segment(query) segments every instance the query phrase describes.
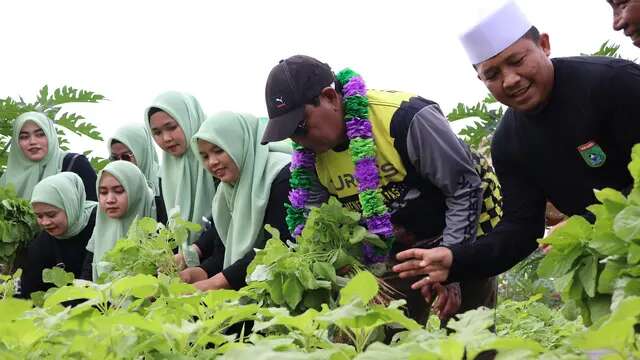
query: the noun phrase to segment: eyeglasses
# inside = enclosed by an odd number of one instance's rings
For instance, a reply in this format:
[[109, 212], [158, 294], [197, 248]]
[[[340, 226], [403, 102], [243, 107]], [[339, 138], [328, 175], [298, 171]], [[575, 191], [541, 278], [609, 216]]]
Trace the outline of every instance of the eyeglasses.
[[127, 161], [131, 162], [134, 158], [134, 154], [130, 151], [128, 152], [126, 152], [119, 155], [113, 154], [112, 153], [108, 160], [115, 161], [120, 160]]
[[307, 133], [307, 122], [306, 118], [303, 118], [298, 124], [294, 130], [293, 135], [298, 136], [305, 136]]

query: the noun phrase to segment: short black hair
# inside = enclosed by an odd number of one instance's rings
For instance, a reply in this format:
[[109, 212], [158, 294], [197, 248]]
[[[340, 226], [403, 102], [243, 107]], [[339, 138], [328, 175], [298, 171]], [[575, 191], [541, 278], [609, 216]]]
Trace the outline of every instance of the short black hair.
[[527, 39], [531, 40], [535, 43], [538, 44], [538, 43], [540, 39], [540, 33], [538, 29], [534, 26], [533, 26], [520, 38], [523, 39]]

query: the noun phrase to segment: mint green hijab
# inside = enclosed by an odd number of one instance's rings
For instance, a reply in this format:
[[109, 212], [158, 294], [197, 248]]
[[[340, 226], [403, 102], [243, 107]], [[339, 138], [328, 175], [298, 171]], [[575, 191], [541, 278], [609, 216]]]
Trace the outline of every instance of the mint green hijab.
[[[212, 177], [200, 164], [195, 154], [187, 150], [181, 157], [175, 157], [167, 152], [163, 152], [161, 173], [163, 196], [169, 214], [176, 206], [180, 208], [181, 217], [195, 223], [202, 224], [202, 217], [209, 217], [211, 213], [211, 202], [215, 193], [215, 185]], [[159, 108], [173, 118], [180, 126], [184, 133], [187, 145], [204, 120], [204, 114], [197, 100], [192, 95], [173, 91], [160, 94], [145, 112], [145, 123], [149, 126], [150, 119], [148, 115], [151, 108]], [[189, 244], [197, 239], [198, 234], [191, 233]]]
[[87, 245], [87, 249], [93, 253], [93, 279], [95, 282], [105, 266], [101, 261], [107, 251], [112, 249], [117, 240], [125, 237], [131, 225], [136, 218], [149, 217], [156, 219], [156, 213], [153, 190], [148, 187], [145, 176], [138, 167], [130, 162], [118, 160], [110, 163], [99, 173], [96, 186], [99, 190], [99, 185], [103, 174], [108, 173], [115, 177], [125, 189], [128, 197], [128, 207], [127, 211], [121, 218], [113, 219], [107, 216], [102, 210], [98, 211], [96, 219], [96, 224], [92, 236]]
[[65, 233], [57, 238], [62, 239], [67, 239], [75, 236], [81, 232], [86, 226], [90, 219], [91, 214], [98, 203], [94, 201], [87, 201], [85, 191], [84, 185], [81, 178], [76, 174], [72, 172], [62, 172], [46, 178], [41, 181], [34, 187], [31, 199], [31, 204], [40, 203], [51, 205], [63, 210], [66, 214], [68, 227]]
[[[60, 149], [55, 127], [54, 124], [45, 114], [37, 112], [28, 112], [21, 115], [14, 121], [13, 126], [12, 143], [7, 165], [6, 171], [0, 179], [0, 186], [7, 186], [10, 182], [15, 188], [16, 192], [19, 197], [29, 200], [31, 197], [33, 189], [39, 181], [45, 178], [61, 172], [64, 158], [67, 153]], [[20, 131], [27, 121], [32, 121], [42, 129], [48, 140], [48, 151], [46, 156], [42, 160], [35, 162], [28, 159], [23, 152], [18, 143]]]
[[156, 196], [160, 196], [159, 181], [159, 175], [160, 167], [156, 151], [154, 147], [152, 138], [148, 127], [143, 124], [133, 124], [131, 125], [126, 125], [117, 129], [115, 133], [107, 142], [108, 151], [111, 151], [112, 142], [116, 140], [125, 145], [134, 155], [137, 165], [145, 176], [149, 187], [154, 190]]
[[267, 123], [249, 114], [222, 112], [207, 118], [191, 141], [192, 151], [200, 158], [196, 141], [200, 139], [216, 145], [229, 154], [240, 170], [240, 175], [236, 184], [220, 183], [212, 203], [212, 214], [216, 229], [225, 247], [224, 266], [226, 268], [245, 255], [263, 235], [263, 223], [273, 181], [280, 172], [291, 160], [291, 154], [275, 151], [270, 151], [270, 147], [260, 144]]

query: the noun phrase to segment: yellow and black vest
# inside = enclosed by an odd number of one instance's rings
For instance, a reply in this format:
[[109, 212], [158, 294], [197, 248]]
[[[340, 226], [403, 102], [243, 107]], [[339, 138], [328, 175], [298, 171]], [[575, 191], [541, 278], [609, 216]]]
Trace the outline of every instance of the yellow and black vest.
[[[435, 103], [410, 93], [390, 91], [369, 90], [367, 94], [369, 101], [369, 119], [372, 125], [374, 138], [377, 150], [376, 159], [381, 179], [381, 189], [385, 202], [392, 214], [392, 222], [415, 234], [418, 239], [432, 238], [441, 234], [445, 226], [445, 217], [446, 209], [445, 198], [440, 189], [419, 175], [409, 159], [406, 141], [411, 122], [418, 111]], [[340, 150], [330, 150], [317, 156], [316, 169], [321, 183], [348, 208], [357, 211], [361, 210], [356, 182], [353, 176], [354, 168], [349, 149]], [[484, 201], [491, 203], [492, 215], [487, 215], [484, 206], [480, 218], [481, 225], [484, 221], [489, 226], [478, 226], [478, 236], [488, 232], [498, 220], [501, 213], [499, 199], [499, 188], [493, 172], [483, 170], [483, 188], [488, 190]], [[493, 175], [493, 179], [484, 180], [486, 174]], [[480, 162], [478, 158], [476, 169], [480, 170]], [[491, 195], [498, 194], [495, 200]]]

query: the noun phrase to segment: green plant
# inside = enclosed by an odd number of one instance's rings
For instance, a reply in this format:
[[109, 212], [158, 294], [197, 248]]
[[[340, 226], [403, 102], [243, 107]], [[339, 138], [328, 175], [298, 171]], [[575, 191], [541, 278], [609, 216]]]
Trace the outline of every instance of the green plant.
[[347, 273], [365, 268], [360, 261], [362, 254], [361, 247], [363, 240], [384, 249], [385, 244], [375, 235], [369, 233], [363, 226], [359, 225], [360, 214], [346, 209], [334, 198], [330, 198], [329, 202], [311, 210], [305, 227], [296, 244], [285, 245], [276, 229], [266, 227], [272, 236], [263, 250], [258, 251], [255, 258], [247, 269], [249, 287], [253, 298], [271, 305], [287, 306], [291, 311], [300, 312], [310, 308], [319, 309], [321, 304], [335, 302], [335, 290], [346, 282], [345, 278], [335, 275], [342, 272]]
[[552, 249], [541, 262], [538, 271], [541, 276], [554, 279], [555, 285], [569, 308], [574, 307], [580, 312], [586, 324], [590, 324], [606, 316], [626, 297], [640, 295], [640, 144], [633, 147], [631, 156], [632, 160], [628, 167], [635, 184], [627, 197], [620, 192], [609, 188], [594, 192], [600, 204], [592, 205], [587, 209], [595, 214], [596, 220], [593, 226], [580, 216], [572, 216], [565, 225], [540, 242], [551, 245]]
[[[27, 102], [21, 97], [15, 99], [8, 97], [0, 100], [0, 174], [4, 171], [7, 161], [7, 151], [11, 141], [13, 122], [20, 114], [31, 111], [43, 112], [58, 125], [58, 134], [61, 148], [68, 150], [69, 143], [63, 129], [80, 136], [87, 137], [94, 140], [103, 140], [96, 127], [79, 114], [68, 112], [62, 112], [62, 105], [70, 103], [95, 103], [104, 100], [104, 96], [90, 91], [77, 89], [65, 85], [50, 92], [48, 86], [44, 85], [40, 90], [34, 102]], [[97, 157], [91, 159], [94, 166], [105, 166], [104, 159]], [[84, 155], [88, 155], [92, 152], [88, 150]]]
[[499, 122], [504, 114], [504, 110], [503, 106], [499, 104], [493, 96], [489, 94], [480, 102], [475, 105], [470, 106], [460, 103], [447, 115], [448, 121], [453, 122], [471, 118], [476, 118], [471, 125], [466, 126], [459, 133], [471, 148], [478, 151], [483, 154], [489, 156], [490, 151], [491, 138], [496, 129]]
[[37, 228], [36, 219], [29, 202], [24, 199], [18, 198], [14, 190], [10, 187], [4, 188], [0, 187], [0, 273], [11, 272], [16, 255], [19, 249], [24, 247], [37, 233]]
[[106, 253], [103, 260], [109, 263], [110, 270], [102, 273], [98, 280], [99, 283], [113, 281], [123, 277], [141, 274], [151, 275], [162, 274], [176, 277], [178, 269], [174, 259], [173, 249], [178, 247], [187, 240], [188, 232], [197, 232], [201, 229], [200, 225], [192, 223], [182, 219], [176, 214], [169, 219], [166, 227], [150, 218], [137, 219], [131, 226], [125, 238], [119, 239], [111, 250]]

